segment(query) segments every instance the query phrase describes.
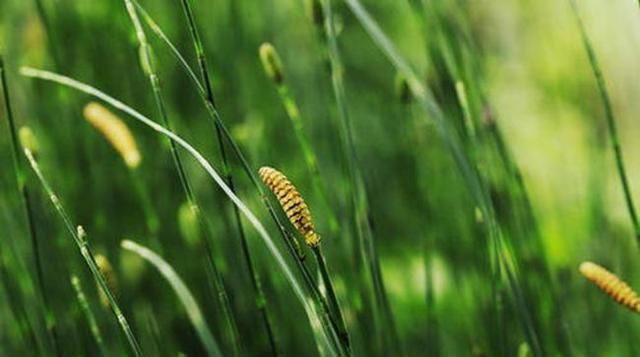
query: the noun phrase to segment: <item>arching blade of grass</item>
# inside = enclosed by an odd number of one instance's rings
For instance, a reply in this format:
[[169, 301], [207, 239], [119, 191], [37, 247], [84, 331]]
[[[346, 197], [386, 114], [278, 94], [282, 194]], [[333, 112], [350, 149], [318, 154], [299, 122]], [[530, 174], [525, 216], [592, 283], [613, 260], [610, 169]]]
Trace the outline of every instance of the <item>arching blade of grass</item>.
[[240, 210], [258, 233], [261, 239], [277, 263], [306, 312], [313, 330], [320, 350], [327, 355], [339, 355], [334, 346], [337, 339], [333, 331], [328, 331], [322, 323], [323, 319], [318, 313], [313, 298], [307, 296], [293, 273], [263, 225], [245, 204], [236, 196], [209, 162], [192, 146], [174, 133], [141, 114], [127, 105], [97, 89], [74, 79], [46, 71], [23, 67], [20, 72], [25, 76], [53, 82], [69, 87], [93, 96], [120, 110], [159, 133], [169, 138], [188, 152], [200, 165]]
[[314, 300], [321, 305], [323, 318], [323, 323], [330, 323], [335, 329], [336, 323], [335, 319], [330, 319], [330, 311], [321, 294], [309, 269], [305, 263], [304, 255], [300, 253], [299, 247], [286, 229], [283, 223], [277, 214], [272, 204], [268, 199], [262, 186], [255, 174], [256, 170], [253, 169], [224, 124], [217, 110], [207, 98], [207, 94], [204, 87], [200, 82], [196, 74], [176, 48], [151, 17], [136, 0], [131, 0], [137, 8], [148, 26], [159, 39], [166, 45], [177, 60], [180, 66], [185, 72], [200, 96], [207, 111], [210, 117], [221, 130], [222, 134], [232, 148], [234, 154], [239, 161], [249, 179], [257, 191], [263, 203], [269, 212], [271, 217], [276, 224], [290, 254], [294, 259], [296, 264], [303, 276], [306, 286], [313, 295]]
[[607, 126], [608, 127], [609, 139], [615, 159], [617, 172], [621, 183], [627, 208], [637, 243], [640, 244], [640, 222], [638, 218], [626, 170], [615, 117], [607, 89], [605, 79], [601, 69], [594, 49], [581, 17], [575, 0], [569, 0], [571, 7], [576, 19], [580, 34], [597, 87], [604, 109]]
[[518, 280], [517, 263], [508, 242], [505, 241], [496, 219], [494, 210], [483, 181], [468, 158], [457, 134], [451, 123], [447, 121], [429, 88], [422, 84], [412, 69], [396, 49], [392, 42], [358, 0], [343, 0], [370, 36], [374, 43], [387, 57], [395, 68], [399, 72], [406, 78], [413, 94], [434, 124], [439, 134], [445, 143], [462, 175], [468, 190], [485, 218], [487, 231], [490, 239], [489, 246], [492, 264], [492, 274], [506, 283], [510, 290], [510, 295], [514, 302], [527, 339], [535, 355], [544, 355], [536, 332], [532, 327], [530, 313], [526, 307]]
[[[254, 299], [259, 310], [266, 330], [272, 353], [275, 356], [279, 355], [276, 343], [276, 339], [272, 322], [267, 308], [267, 304], [258, 272], [255, 267], [244, 230], [239, 210], [237, 206], [233, 205], [234, 213], [234, 217], [237, 227], [243, 254], [250, 276], [255, 297]], [[189, 0], [182, 0], [181, 3], [186, 17], [197, 58], [201, 76], [206, 89], [206, 98], [205, 103], [206, 107], [211, 108], [217, 111], [217, 108], [204, 49], [190, 4]], [[229, 186], [233, 193], [236, 193], [234, 185], [234, 180], [232, 170], [229, 165], [222, 132], [221, 121], [214, 120], [215, 132], [222, 160], [222, 168]]]
[[[213, 258], [212, 252], [215, 246], [213, 239], [209, 231], [210, 226], [207, 223], [206, 218], [202, 216], [200, 206], [196, 197], [189, 179], [184, 168], [180, 154], [177, 149], [175, 142], [170, 140], [170, 147], [172, 158], [187, 200], [196, 217], [209, 246], [209, 263], [211, 266], [215, 285], [228, 329], [230, 343], [233, 347], [235, 356], [241, 355], [241, 348], [238, 329], [231, 307], [223, 280]], [[134, 27], [139, 44], [139, 51], [141, 67], [144, 72], [148, 77], [150, 83], [157, 108], [164, 126], [168, 128], [172, 128], [168, 117], [165, 104], [163, 98], [159, 80], [153, 59], [151, 49], [133, 3], [129, 0], [124, 0], [126, 9]]]
[[158, 255], [149, 249], [130, 240], [123, 240], [120, 247], [135, 253], [153, 265], [171, 286], [186, 310], [187, 314], [207, 352], [211, 356], [223, 356], [216, 341], [208, 327], [200, 309], [195, 299], [185, 284], [172, 267]]
[[30, 150], [25, 148], [24, 152], [32, 168], [47, 194], [51, 202], [62, 219], [78, 248], [82, 256], [92, 273], [100, 288], [107, 297], [111, 308], [123, 332], [126, 336], [132, 350], [136, 356], [143, 356], [137, 340], [133, 333], [127, 320], [123, 314], [112, 292], [109, 288], [103, 275], [101, 274], [89, 245], [84, 229], [80, 225], [75, 230], [70, 217], [66, 212], [60, 200], [53, 190], [41, 171], [38, 164]]

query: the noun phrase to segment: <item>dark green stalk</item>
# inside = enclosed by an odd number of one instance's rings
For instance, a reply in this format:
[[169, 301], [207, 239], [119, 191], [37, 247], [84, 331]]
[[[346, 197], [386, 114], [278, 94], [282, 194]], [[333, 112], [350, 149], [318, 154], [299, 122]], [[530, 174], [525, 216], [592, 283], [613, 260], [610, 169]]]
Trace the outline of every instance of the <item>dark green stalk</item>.
[[374, 288], [376, 306], [381, 310], [385, 331], [384, 336], [389, 338], [390, 346], [395, 349], [394, 353], [401, 352], [401, 346], [392, 311], [387, 297], [378, 257], [375, 247], [374, 239], [368, 219], [369, 207], [362, 173], [357, 163], [357, 156], [353, 139], [351, 124], [348, 111], [343, 79], [344, 70], [335, 32], [335, 25], [333, 21], [333, 11], [331, 5], [331, 0], [320, 0], [323, 9], [325, 34], [330, 62], [332, 84], [340, 121], [339, 132], [343, 145], [345, 160], [347, 162], [350, 192], [355, 219], [356, 228], [361, 254], [367, 264]]
[[[307, 287], [314, 297], [314, 302], [320, 306], [324, 318], [323, 325], [329, 323], [330, 327], [327, 329], [333, 332], [331, 336], [337, 336], [337, 330], [335, 321], [331, 317], [329, 308], [319, 291], [312, 275], [305, 263], [305, 258], [296, 242], [287, 231], [268, 198], [261, 184], [241, 150], [222, 121], [218, 112], [206, 99], [206, 93], [204, 88], [191, 68], [187, 63], [179, 52], [144, 9], [138, 4], [136, 0], [132, 0], [155, 35], [159, 37], [170, 49], [172, 53], [176, 58], [178, 62], [185, 71], [203, 101], [209, 115], [219, 126], [224, 137], [231, 146], [234, 154], [241, 164], [246, 174], [258, 192], [261, 200], [267, 209], [271, 217], [274, 221], [286, 245], [288, 250], [302, 274]], [[339, 351], [340, 344], [335, 344]]]
[[604, 108], [606, 121], [608, 127], [609, 139], [614, 155], [618, 175], [623, 189], [625, 201], [634, 232], [636, 240], [640, 245], [640, 222], [637, 215], [627, 175], [621, 146], [615, 117], [612, 106], [606, 86], [605, 80], [595, 52], [590, 40], [576, 4], [575, 0], [569, 0], [578, 25], [580, 34], [596, 83], [601, 100]]
[[144, 356], [135, 337], [113, 294], [109, 288], [95, 261], [94, 256], [88, 243], [84, 229], [80, 226], [75, 229], [69, 216], [66, 212], [59, 199], [43, 175], [34, 157], [30, 150], [25, 148], [24, 152], [33, 170], [43, 187], [56, 210], [62, 219], [66, 227], [76, 244], [83, 258], [90, 269], [93, 276], [102, 291], [107, 297], [111, 308], [122, 330], [125, 335], [134, 354], [138, 357]]
[[337, 321], [340, 337], [348, 353], [351, 354], [351, 347], [349, 335], [340, 307], [331, 278], [329, 274], [327, 265], [323, 254], [319, 246], [311, 248], [314, 253], [321, 276], [326, 290], [328, 300], [333, 312], [335, 320]]
[[[162, 95], [159, 80], [155, 70], [151, 50], [133, 4], [130, 0], [124, 0], [128, 14], [134, 26], [140, 47], [140, 57], [142, 69], [148, 77], [153, 92], [154, 98], [164, 126], [170, 129], [171, 128]], [[209, 227], [201, 213], [200, 207], [185, 172], [180, 155], [174, 142], [170, 140], [170, 149], [173, 161], [179, 176], [180, 181], [188, 202], [203, 229], [209, 245], [213, 247], [213, 239], [208, 231]], [[218, 295], [229, 330], [230, 341], [234, 349], [234, 355], [240, 355], [241, 348], [238, 333], [237, 325], [233, 316], [223, 280], [213, 261], [212, 264], [213, 274], [218, 291]]]
[[47, 293], [44, 284], [43, 271], [37, 234], [34, 226], [33, 209], [29, 191], [26, 181], [23, 164], [20, 154], [18, 134], [13, 114], [10, 98], [8, 83], [5, 72], [4, 61], [0, 54], [0, 80], [2, 83], [2, 88], [6, 114], [8, 120], [13, 162], [16, 179], [21, 195], [21, 199], [27, 224], [27, 228], [31, 239], [32, 250], [36, 273], [36, 279], [38, 286], [39, 294], [43, 304], [47, 330], [57, 355], [59, 355], [59, 344], [57, 338], [55, 317], [52, 313]]
[[[241, 219], [239, 210], [237, 206], [233, 205], [234, 213], [234, 217], [241, 243], [243, 255], [250, 274], [255, 297], [255, 301], [263, 320], [267, 332], [272, 354], [275, 356], [279, 355], [277, 347], [274, 329], [267, 308], [266, 299], [262, 287], [259, 274], [256, 269], [251, 255]], [[195, 50], [201, 75], [201, 81], [204, 83], [206, 91], [206, 106], [212, 108], [217, 112], [217, 108], [209, 74], [208, 65], [200, 37], [190, 4], [188, 0], [181, 1], [185, 16], [187, 20]], [[229, 165], [224, 143], [222, 136], [221, 121], [215, 121], [216, 136], [222, 160], [222, 164], [224, 175], [231, 191], [236, 194], [232, 171]]]
[[160, 227], [160, 221], [154, 206], [151, 201], [148, 190], [138, 172], [137, 168], [129, 168], [129, 172], [140, 202], [142, 206], [143, 212], [145, 216], [146, 224], [152, 236], [156, 236]]

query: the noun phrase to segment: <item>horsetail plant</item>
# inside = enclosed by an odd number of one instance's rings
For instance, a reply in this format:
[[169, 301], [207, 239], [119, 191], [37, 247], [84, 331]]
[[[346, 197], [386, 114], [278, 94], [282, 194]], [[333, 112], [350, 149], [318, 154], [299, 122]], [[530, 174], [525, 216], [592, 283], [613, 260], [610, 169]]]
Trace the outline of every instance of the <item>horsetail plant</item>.
[[38, 288], [38, 295], [42, 302], [43, 309], [49, 337], [57, 354], [59, 351], [56, 329], [56, 321], [55, 316], [51, 313], [51, 309], [48, 296], [44, 284], [44, 274], [39, 246], [38, 238], [35, 227], [33, 205], [30, 196], [30, 191], [26, 181], [24, 165], [19, 147], [23, 139], [23, 144], [28, 146], [37, 153], [38, 147], [37, 142], [32, 132], [28, 127], [24, 127], [18, 133], [13, 113], [9, 90], [8, 82], [5, 71], [4, 59], [0, 54], [0, 79], [5, 107], [5, 111], [8, 122], [10, 140], [11, 144], [15, 178], [21, 195], [21, 201], [24, 211], [27, 227], [31, 242], [31, 246], [36, 274], [36, 281]]
[[613, 109], [606, 85], [605, 79], [596, 54], [581, 17], [575, 0], [568, 0], [574, 13], [580, 34], [596, 84], [605, 113], [606, 123], [608, 128], [609, 140], [614, 156], [616, 167], [623, 192], [629, 216], [637, 243], [640, 244], [640, 221], [637, 214], [629, 181], [627, 174], [615, 117]]
[[154, 266], [173, 289], [184, 307], [191, 322], [206, 350], [209, 356], [222, 356], [219, 346], [208, 327], [200, 309], [195, 299], [184, 282], [170, 265], [158, 255], [149, 249], [141, 245], [129, 240], [124, 240], [120, 243], [122, 248], [136, 254]]
[[[186, 174], [182, 161], [175, 142], [170, 140], [170, 149], [173, 161], [179, 176], [180, 182], [186, 197], [192, 209], [198, 218], [199, 223], [202, 227], [202, 233], [205, 235], [208, 248], [209, 263], [213, 269], [214, 284], [217, 290], [219, 301], [222, 306], [228, 330], [229, 342], [234, 348], [234, 355], [240, 355], [242, 350], [239, 337], [238, 328], [234, 317], [232, 313], [230, 304], [224, 283], [213, 257], [213, 252], [214, 242], [209, 230], [205, 217], [202, 216], [200, 206], [194, 193], [189, 179]], [[162, 95], [159, 78], [156, 73], [155, 65], [152, 56], [151, 47], [148, 42], [144, 30], [140, 21], [135, 7], [130, 0], [124, 0], [125, 7], [133, 25], [139, 45], [139, 51], [141, 66], [150, 83], [156, 105], [163, 124], [166, 128], [171, 128], [165, 104]]]
[[[517, 260], [513, 255], [510, 245], [504, 238], [503, 233], [497, 221], [493, 205], [488, 195], [485, 183], [471, 162], [465, 151], [455, 130], [447, 119], [429, 87], [424, 85], [415, 73], [413, 69], [398, 51], [392, 42], [365, 8], [359, 0], [343, 0], [369, 35], [373, 42], [384, 54], [395, 68], [399, 72], [406, 77], [413, 94], [423, 110], [429, 115], [429, 119], [434, 123], [438, 133], [445, 143], [461, 174], [469, 191], [479, 208], [484, 218], [485, 225], [489, 240], [492, 273], [495, 281], [501, 284], [505, 283], [509, 289], [511, 298], [517, 307], [520, 322], [527, 337], [527, 341], [535, 355], [542, 355], [543, 351], [539, 341], [538, 333], [532, 325], [530, 312], [525, 301], [519, 279], [517, 268]], [[330, 0], [321, 0], [328, 4]], [[496, 307], [498, 302], [494, 296]], [[330, 26], [326, 27], [331, 30]]]
[[315, 193], [321, 202], [326, 213], [327, 218], [330, 231], [335, 236], [338, 232], [338, 222], [328, 201], [326, 193], [322, 183], [319, 171], [317, 158], [304, 131], [304, 127], [298, 106], [287, 84], [281, 59], [274, 46], [269, 43], [263, 43], [259, 49], [259, 56], [261, 60], [264, 71], [276, 86], [277, 90], [286, 112], [293, 126], [295, 135], [305, 160], [306, 165], [310, 175]]
[[316, 230], [308, 207], [297, 189], [289, 180], [286, 176], [277, 170], [270, 167], [262, 167], [259, 171], [260, 176], [267, 187], [273, 192], [289, 220], [304, 239], [305, 243], [313, 252], [315, 256], [327, 294], [327, 298], [332, 309], [333, 313], [341, 339], [347, 351], [350, 352], [350, 343], [349, 336], [328, 270], [325, 259], [320, 246], [320, 237]]
[[84, 107], [83, 114], [85, 119], [100, 132], [111, 144], [120, 155], [125, 163], [130, 169], [135, 170], [140, 164], [142, 159], [135, 140], [127, 125], [120, 119], [99, 103], [95, 102], [90, 102]]
[[[315, 336], [319, 348], [329, 355], [336, 356], [342, 354], [337, 335], [333, 326], [327, 323], [328, 308], [318, 301], [320, 295], [316, 286], [312, 283], [311, 276], [308, 270], [302, 269], [304, 279], [312, 295], [308, 297], [263, 225], [252, 212], [230, 189], [222, 178], [201, 153], [194, 148], [182, 138], [120, 101], [93, 87], [74, 79], [51, 72], [23, 66], [20, 71], [22, 75], [55, 83], [90, 95], [107, 103], [145, 125], [156, 132], [170, 139], [187, 151], [198, 163], [240, 210], [255, 229], [284, 274], [299, 301], [304, 308]], [[316, 303], [320, 304], [322, 311], [318, 311]], [[299, 267], [301, 262], [296, 260]], [[268, 201], [265, 195], [263, 199]]]
[[[204, 99], [205, 106], [213, 119], [218, 144], [222, 161], [222, 167], [228, 184], [232, 192], [236, 194], [233, 175], [230, 165], [229, 165], [222, 133], [224, 129], [218, 113], [207, 61], [204, 51], [204, 47], [202, 43], [189, 0], [182, 0], [181, 2], [184, 14], [188, 24], [201, 75], [201, 80], [204, 85], [206, 91]], [[242, 248], [243, 256], [249, 272], [255, 297], [256, 306], [260, 312], [266, 330], [270, 345], [272, 354], [276, 357], [279, 353], [273, 324], [269, 315], [268, 309], [260, 277], [253, 261], [242, 223], [239, 208], [233, 204], [234, 216]]]
[[[324, 44], [328, 54], [333, 92], [339, 120], [338, 132], [342, 145], [343, 155], [348, 175], [348, 193], [350, 197], [360, 258], [365, 262], [373, 286], [374, 318], [378, 318], [379, 324], [378, 333], [382, 341], [387, 341], [388, 353], [400, 351], [401, 346], [392, 310], [388, 300], [378, 256], [376, 250], [371, 224], [369, 220], [369, 204], [362, 172], [359, 166], [355, 146], [351, 120], [347, 106], [347, 101], [344, 83], [344, 69], [338, 44], [332, 4], [332, 0], [319, 0], [324, 18]], [[360, 264], [359, 260], [355, 260], [356, 264]]]
[[86, 233], [82, 226], [78, 226], [75, 230], [70, 217], [66, 212], [61, 202], [42, 173], [37, 162], [32, 153], [28, 148], [24, 148], [24, 153], [28, 160], [33, 170], [48, 196], [55, 209], [62, 219], [65, 226], [71, 235], [79, 250], [82, 256], [89, 268], [101, 291], [107, 296], [111, 309], [128, 341], [133, 353], [137, 356], [144, 356], [126, 318], [123, 314], [119, 306], [104, 277], [99, 269], [86, 237]]
[[119, 154], [128, 169], [130, 175], [143, 209], [146, 218], [146, 222], [149, 230], [152, 235], [156, 234], [159, 228], [159, 221], [157, 213], [152, 203], [147, 189], [142, 179], [139, 174], [138, 169], [142, 161], [142, 156], [137, 146], [135, 138], [126, 123], [98, 102], [90, 102], [83, 108], [83, 115], [86, 121], [98, 130]]
[[[259, 180], [239, 147], [224, 124], [217, 110], [207, 99], [207, 92], [194, 72], [180, 53], [151, 17], [136, 0], [131, 0], [135, 5], [151, 30], [169, 48], [179, 64], [184, 70], [199, 94], [209, 115], [219, 127], [224, 137], [231, 146], [233, 151], [251, 182], [258, 192], [262, 202], [268, 210], [271, 217], [276, 224], [289, 252], [293, 258], [303, 277], [306, 285], [309, 290], [313, 295], [313, 301], [321, 306], [322, 312], [319, 320], [322, 324], [325, 331], [325, 337], [331, 339], [338, 334], [331, 331], [335, 328], [335, 323], [329, 314], [329, 309], [321, 295], [308, 268], [305, 263], [305, 259], [296, 240], [291, 238], [290, 234], [286, 229], [276, 213], [274, 207], [268, 199], [261, 185]], [[330, 351], [340, 350], [340, 345], [334, 344]], [[310, 305], [305, 308], [312, 307]]]
[[96, 321], [95, 315], [93, 313], [90, 307], [86, 296], [82, 288], [81, 283], [79, 279], [76, 275], [72, 275], [71, 279], [71, 283], [75, 291], [77, 300], [89, 326], [91, 333], [103, 356], [108, 356], [108, 354], [104, 342], [101, 331]]
[[618, 303], [637, 313], [640, 313], [640, 298], [638, 295], [629, 285], [614, 274], [601, 266], [592, 262], [586, 261], [579, 266], [579, 270], [582, 275]]

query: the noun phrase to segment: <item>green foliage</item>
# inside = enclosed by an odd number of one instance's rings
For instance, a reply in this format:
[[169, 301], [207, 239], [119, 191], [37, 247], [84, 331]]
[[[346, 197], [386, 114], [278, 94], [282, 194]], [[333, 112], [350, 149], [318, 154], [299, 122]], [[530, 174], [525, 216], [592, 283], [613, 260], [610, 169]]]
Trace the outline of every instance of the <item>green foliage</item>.
[[[402, 1], [344, 0], [149, 1], [2, 0], [0, 6], [0, 350], [2, 356], [180, 355], [531, 356], [634, 356], [640, 327], [634, 314], [611, 301], [577, 273], [581, 261], [594, 261], [622, 275], [631, 286], [640, 287], [636, 237], [639, 233], [634, 204], [639, 198], [640, 128], [634, 118], [639, 111], [640, 21], [636, 2], [412, 0]], [[258, 168], [267, 165], [287, 173], [308, 204], [323, 243], [313, 251], [303, 244], [258, 177]], [[128, 124], [143, 159], [131, 169], [83, 117], [84, 106], [97, 99]], [[95, 264], [93, 250], [109, 257], [120, 286], [116, 297]], [[120, 246], [138, 253], [163, 274]], [[101, 294], [108, 298], [110, 309], [100, 305]]]

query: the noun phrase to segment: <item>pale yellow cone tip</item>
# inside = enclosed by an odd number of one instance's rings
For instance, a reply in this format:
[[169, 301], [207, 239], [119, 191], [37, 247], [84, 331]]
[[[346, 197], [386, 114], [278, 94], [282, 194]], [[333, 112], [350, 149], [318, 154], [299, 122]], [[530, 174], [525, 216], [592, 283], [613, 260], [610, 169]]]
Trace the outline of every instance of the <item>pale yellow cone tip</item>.
[[274, 46], [270, 43], [263, 43], [259, 49], [259, 54], [264, 70], [267, 75], [274, 83], [278, 85], [282, 83], [284, 79], [283, 69], [282, 63], [278, 54]]
[[123, 120], [118, 117], [102, 105], [96, 102], [90, 102], [84, 107], [83, 114], [86, 120], [94, 126], [111, 144], [121, 156], [126, 165], [131, 169], [135, 169], [140, 165], [142, 158], [136, 144], [136, 141], [128, 127]]
[[587, 261], [580, 263], [579, 270], [583, 276], [587, 276], [589, 275], [596, 270], [598, 270], [598, 266], [595, 264], [591, 262]]

